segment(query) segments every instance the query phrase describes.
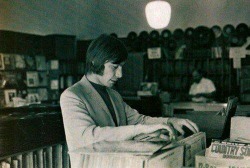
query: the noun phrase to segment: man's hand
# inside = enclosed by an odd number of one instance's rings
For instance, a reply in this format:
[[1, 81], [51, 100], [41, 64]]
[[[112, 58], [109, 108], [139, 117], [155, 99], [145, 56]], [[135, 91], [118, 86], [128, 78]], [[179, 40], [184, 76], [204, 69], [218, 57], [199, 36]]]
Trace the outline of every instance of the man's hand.
[[183, 136], [185, 132], [183, 131], [182, 127], [185, 126], [190, 129], [193, 133], [195, 133], [199, 132], [199, 130], [196, 124], [191, 121], [187, 119], [175, 118], [169, 118], [167, 122], [167, 124], [168, 124], [172, 125], [174, 129], [175, 129], [180, 133], [181, 133]]
[[[161, 124], [159, 125], [144, 125], [145, 129], [146, 127], [146, 132], [140, 134], [134, 137], [134, 140], [143, 141], [154, 141], [165, 140], [167, 141], [176, 139], [176, 135], [174, 134], [175, 132], [171, 125]], [[152, 131], [154, 132], [151, 132]]]
[[144, 139], [143, 140], [154, 138], [159, 138], [167, 140], [175, 139], [176, 137], [174, 129], [171, 125], [164, 123], [160, 124], [144, 125], [138, 125], [135, 127], [139, 128], [134, 139], [140, 140]]

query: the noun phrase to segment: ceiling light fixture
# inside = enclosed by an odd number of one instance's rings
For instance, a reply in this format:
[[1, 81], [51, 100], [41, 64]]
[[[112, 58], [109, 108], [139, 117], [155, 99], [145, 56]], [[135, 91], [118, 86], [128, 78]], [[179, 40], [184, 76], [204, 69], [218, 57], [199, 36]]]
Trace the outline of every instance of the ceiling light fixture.
[[146, 5], [145, 10], [147, 21], [150, 26], [151, 27], [155, 29], [161, 29], [165, 27], [169, 24], [171, 15], [171, 7], [169, 3], [165, 1], [159, 0], [154, 1], [150, 2]]

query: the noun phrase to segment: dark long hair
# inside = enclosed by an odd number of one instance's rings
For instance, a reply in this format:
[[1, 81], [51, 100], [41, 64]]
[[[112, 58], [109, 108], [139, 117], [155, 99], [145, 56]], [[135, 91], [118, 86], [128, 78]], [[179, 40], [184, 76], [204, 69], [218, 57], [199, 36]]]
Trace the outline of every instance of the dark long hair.
[[105, 62], [111, 62], [115, 64], [118, 64], [125, 61], [127, 59], [128, 53], [123, 43], [118, 39], [109, 35], [103, 34], [91, 42], [90, 46], [88, 48], [86, 56], [86, 69], [85, 74], [90, 73], [95, 73], [101, 75], [103, 74], [104, 66]]

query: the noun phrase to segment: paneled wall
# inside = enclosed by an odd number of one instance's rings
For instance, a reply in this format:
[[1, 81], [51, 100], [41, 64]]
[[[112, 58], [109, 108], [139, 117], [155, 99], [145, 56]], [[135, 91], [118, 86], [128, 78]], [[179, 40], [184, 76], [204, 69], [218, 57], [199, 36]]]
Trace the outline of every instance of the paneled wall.
[[[138, 33], [143, 30], [149, 31], [153, 30], [147, 25], [144, 9], [146, 5], [150, 0], [83, 0], [72, 0], [68, 1], [64, 0], [45, 0], [41, 1], [27, 0], [0, 0], [0, 30], [9, 30], [27, 33], [43, 35], [52, 34], [59, 34], [76, 35], [78, 39], [92, 39], [102, 33], [117, 33], [119, 37], [125, 37], [130, 31], [134, 31]], [[239, 0], [235, 1], [229, 0], [221, 0], [217, 1], [213, 0], [168, 0], [172, 7], [172, 17], [168, 29], [173, 30], [177, 28], [197, 27], [199, 25], [204, 25], [210, 27], [214, 25], [223, 26], [227, 24], [232, 24], [235, 26], [241, 22], [250, 23], [249, 12], [250, 14], [249, 0]]]

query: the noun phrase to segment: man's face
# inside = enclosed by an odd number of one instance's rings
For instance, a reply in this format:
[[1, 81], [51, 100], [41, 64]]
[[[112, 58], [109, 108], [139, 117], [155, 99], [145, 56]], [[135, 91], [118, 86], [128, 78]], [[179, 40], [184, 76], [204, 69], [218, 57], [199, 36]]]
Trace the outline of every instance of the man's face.
[[98, 83], [102, 85], [107, 87], [111, 87], [115, 85], [114, 84], [118, 81], [118, 79], [122, 77], [122, 66], [126, 63], [124, 62], [123, 62], [119, 64], [115, 64], [111, 62], [107, 62], [104, 64], [104, 68], [103, 75], [98, 75]]
[[196, 71], [195, 70], [192, 74], [193, 80], [195, 83], [199, 83], [202, 78], [201, 74], [200, 74]]

